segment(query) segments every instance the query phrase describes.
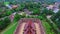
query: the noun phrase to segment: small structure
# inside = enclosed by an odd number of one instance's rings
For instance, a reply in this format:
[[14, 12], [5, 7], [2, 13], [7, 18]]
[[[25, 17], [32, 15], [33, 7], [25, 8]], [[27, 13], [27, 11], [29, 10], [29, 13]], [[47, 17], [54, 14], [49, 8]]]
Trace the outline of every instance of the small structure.
[[18, 5], [12, 5], [8, 3], [10, 2], [6, 2], [3, 4], [6, 4], [4, 5], [10, 9], [14, 9], [18, 7]]
[[54, 5], [48, 5], [50, 6], [46, 7], [48, 10], [53, 9]]
[[12, 5], [12, 9], [14, 9], [18, 7], [18, 5]]
[[33, 12], [28, 10], [29, 9], [24, 9], [24, 12], [29, 15]]
[[12, 22], [16, 13], [17, 12], [14, 13], [9, 16], [11, 21]]
[[56, 13], [60, 10], [59, 9], [60, 2], [56, 2], [56, 3], [52, 5], [48, 5], [48, 7], [46, 7], [49, 11], [50, 9], [53, 10], [54, 13]]

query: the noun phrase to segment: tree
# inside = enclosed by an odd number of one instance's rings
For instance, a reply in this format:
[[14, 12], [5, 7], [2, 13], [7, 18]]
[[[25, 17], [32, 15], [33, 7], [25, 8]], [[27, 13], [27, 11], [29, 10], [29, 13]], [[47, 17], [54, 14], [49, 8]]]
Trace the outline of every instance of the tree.
[[55, 13], [51, 10], [47, 10], [49, 9], [44, 8], [42, 12], [42, 14], [51, 15]]
[[2, 27], [3, 23], [3, 20], [0, 20], [0, 32], [3, 28], [3, 25]]
[[7, 9], [5, 13], [6, 15], [7, 16], [8, 16], [12, 14], [12, 11], [8, 10]]
[[29, 8], [33, 8], [33, 6], [32, 2], [27, 2], [29, 3], [25, 3], [25, 7], [29, 9]]
[[35, 6], [36, 8], [40, 8], [41, 4], [39, 3], [35, 3], [32, 5], [34, 9]]
[[14, 17], [14, 21], [17, 21], [22, 17], [18, 14], [16, 14]]
[[60, 9], [58, 12], [51, 17], [51, 19], [58, 27], [60, 30]]
[[36, 8], [37, 9], [33, 9], [33, 13], [31, 14], [35, 15], [39, 15], [40, 14], [40, 10]]
[[0, 18], [7, 16], [5, 15], [7, 14], [4, 13], [0, 14]]
[[23, 10], [25, 6], [25, 4], [23, 2], [22, 5], [21, 3], [19, 7], [20, 9], [18, 10]]
[[2, 30], [6, 28], [11, 22], [9, 18], [7, 17], [5, 18], [3, 19], [5, 20], [0, 20], [0, 30]]
[[14, 17], [14, 21], [16, 22], [17, 21], [21, 18], [24, 18], [25, 16], [20, 15], [17, 13]]
[[9, 24], [11, 22], [9, 18], [7, 17], [5, 17], [3, 22], [7, 24]]

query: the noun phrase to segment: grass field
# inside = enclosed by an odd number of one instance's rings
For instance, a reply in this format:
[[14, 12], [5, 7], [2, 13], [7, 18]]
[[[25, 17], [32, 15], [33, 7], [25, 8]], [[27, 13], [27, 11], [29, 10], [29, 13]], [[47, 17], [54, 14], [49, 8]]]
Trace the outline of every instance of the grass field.
[[47, 22], [43, 20], [42, 19], [42, 24], [45, 30], [46, 34], [55, 34], [51, 28], [51, 26], [47, 23], [49, 22]]
[[16, 28], [18, 23], [17, 22], [12, 24], [7, 28], [6, 29], [3, 33], [2, 31], [2, 34], [13, 34]]

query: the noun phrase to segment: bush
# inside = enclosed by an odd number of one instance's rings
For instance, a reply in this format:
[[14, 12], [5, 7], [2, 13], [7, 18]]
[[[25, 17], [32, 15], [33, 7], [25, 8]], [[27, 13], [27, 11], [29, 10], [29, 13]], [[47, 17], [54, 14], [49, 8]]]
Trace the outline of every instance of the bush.
[[5, 18], [3, 19], [5, 20], [0, 20], [0, 30], [2, 30], [6, 28], [11, 22], [9, 18], [7, 17]]
[[14, 17], [14, 21], [18, 21], [20, 19], [20, 15], [18, 14], [17, 13]]
[[31, 14], [35, 15], [39, 15], [40, 14], [40, 10], [36, 8], [34, 10], [33, 8], [33, 13]]
[[8, 10], [5, 12], [6, 16], [8, 16], [12, 14], [12, 11]]
[[58, 27], [60, 30], [60, 9], [58, 12], [51, 17], [51, 19]]
[[14, 21], [18, 21], [20, 18], [24, 18], [26, 16], [22, 16], [18, 14], [17, 13], [14, 17]]
[[45, 8], [44, 9], [42, 12], [42, 14], [51, 15], [55, 13], [51, 10], [49, 10]]

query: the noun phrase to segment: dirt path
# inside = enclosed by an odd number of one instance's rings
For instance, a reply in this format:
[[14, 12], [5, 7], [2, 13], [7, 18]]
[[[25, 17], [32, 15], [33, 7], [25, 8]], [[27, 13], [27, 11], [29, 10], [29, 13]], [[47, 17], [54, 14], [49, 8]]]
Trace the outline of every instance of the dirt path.
[[34, 23], [36, 28], [36, 32], [37, 34], [41, 34], [41, 32], [38, 24], [36, 23]]
[[21, 28], [20, 30], [19, 28], [19, 33], [17, 34], [23, 34], [25, 25], [27, 23], [22, 23]]
[[[18, 33], [19, 34], [23, 34], [25, 25], [27, 23], [23, 23], [21, 26], [21, 28]], [[38, 24], [36, 23], [34, 23], [36, 28], [36, 34], [41, 34], [41, 32]]]

